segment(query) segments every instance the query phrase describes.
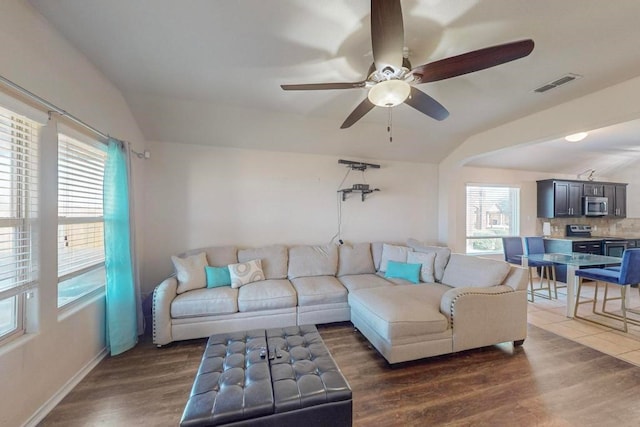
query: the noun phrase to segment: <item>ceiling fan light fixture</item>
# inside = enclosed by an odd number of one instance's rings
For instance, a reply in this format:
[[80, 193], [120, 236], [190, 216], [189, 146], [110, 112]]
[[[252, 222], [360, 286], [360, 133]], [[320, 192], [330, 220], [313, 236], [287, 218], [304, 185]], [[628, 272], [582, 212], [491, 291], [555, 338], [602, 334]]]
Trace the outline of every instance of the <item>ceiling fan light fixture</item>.
[[396, 106], [404, 102], [410, 94], [411, 89], [409, 84], [402, 80], [393, 79], [380, 82], [373, 86], [368, 93], [368, 98], [374, 105], [382, 107], [391, 107]]
[[569, 142], [577, 142], [581, 141], [587, 137], [588, 136], [588, 132], [581, 132], [573, 134], [572, 134], [565, 137], [565, 140]]

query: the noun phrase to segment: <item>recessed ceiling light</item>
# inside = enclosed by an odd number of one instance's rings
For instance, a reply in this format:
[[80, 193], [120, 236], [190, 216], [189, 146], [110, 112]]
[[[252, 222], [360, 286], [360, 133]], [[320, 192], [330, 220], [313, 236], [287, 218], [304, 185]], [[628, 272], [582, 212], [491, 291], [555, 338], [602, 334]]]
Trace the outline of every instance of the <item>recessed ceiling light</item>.
[[571, 142], [578, 142], [582, 140], [588, 136], [588, 132], [579, 132], [565, 137], [565, 140]]

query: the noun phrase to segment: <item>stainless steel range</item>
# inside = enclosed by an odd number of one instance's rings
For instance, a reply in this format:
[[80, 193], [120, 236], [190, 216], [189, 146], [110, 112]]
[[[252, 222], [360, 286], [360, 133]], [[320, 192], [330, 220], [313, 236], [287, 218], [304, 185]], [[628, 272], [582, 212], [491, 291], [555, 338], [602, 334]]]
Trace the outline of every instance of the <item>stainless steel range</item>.
[[574, 224], [567, 224], [566, 227], [566, 237], [581, 237], [592, 238], [592, 228], [590, 225]]

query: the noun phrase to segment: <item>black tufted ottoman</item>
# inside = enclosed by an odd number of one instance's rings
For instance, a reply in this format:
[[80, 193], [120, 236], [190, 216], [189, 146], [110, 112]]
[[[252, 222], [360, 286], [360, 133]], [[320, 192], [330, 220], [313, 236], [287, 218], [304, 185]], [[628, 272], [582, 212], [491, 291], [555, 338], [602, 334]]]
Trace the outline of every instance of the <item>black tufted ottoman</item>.
[[322, 340], [315, 326], [296, 326], [280, 329], [258, 330], [236, 333], [214, 335], [210, 337], [180, 424], [182, 427], [201, 426], [306, 426], [352, 426], [352, 396], [349, 386]]

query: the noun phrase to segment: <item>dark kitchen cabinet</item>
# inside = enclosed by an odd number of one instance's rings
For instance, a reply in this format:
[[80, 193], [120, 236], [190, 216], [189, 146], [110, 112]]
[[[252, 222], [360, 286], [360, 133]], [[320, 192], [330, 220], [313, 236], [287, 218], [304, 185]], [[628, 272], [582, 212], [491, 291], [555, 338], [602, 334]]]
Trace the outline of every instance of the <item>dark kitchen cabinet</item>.
[[582, 205], [583, 183], [579, 182], [550, 180], [537, 181], [537, 217], [542, 218], [571, 217], [578, 217], [582, 216]]
[[603, 195], [609, 199], [609, 217], [626, 218], [626, 188], [627, 184], [603, 184], [604, 191]]
[[573, 242], [572, 247], [573, 252], [585, 253], [597, 255], [602, 255], [602, 241], [582, 241], [578, 242]]
[[590, 182], [588, 183], [584, 183], [583, 188], [583, 195], [586, 196], [596, 196], [600, 197], [604, 196], [604, 185], [602, 184]]
[[608, 217], [626, 218], [626, 195], [627, 183], [621, 183], [561, 180], [555, 179], [537, 180], [537, 218], [567, 218], [584, 216], [582, 202], [584, 196], [605, 197], [609, 198]]

